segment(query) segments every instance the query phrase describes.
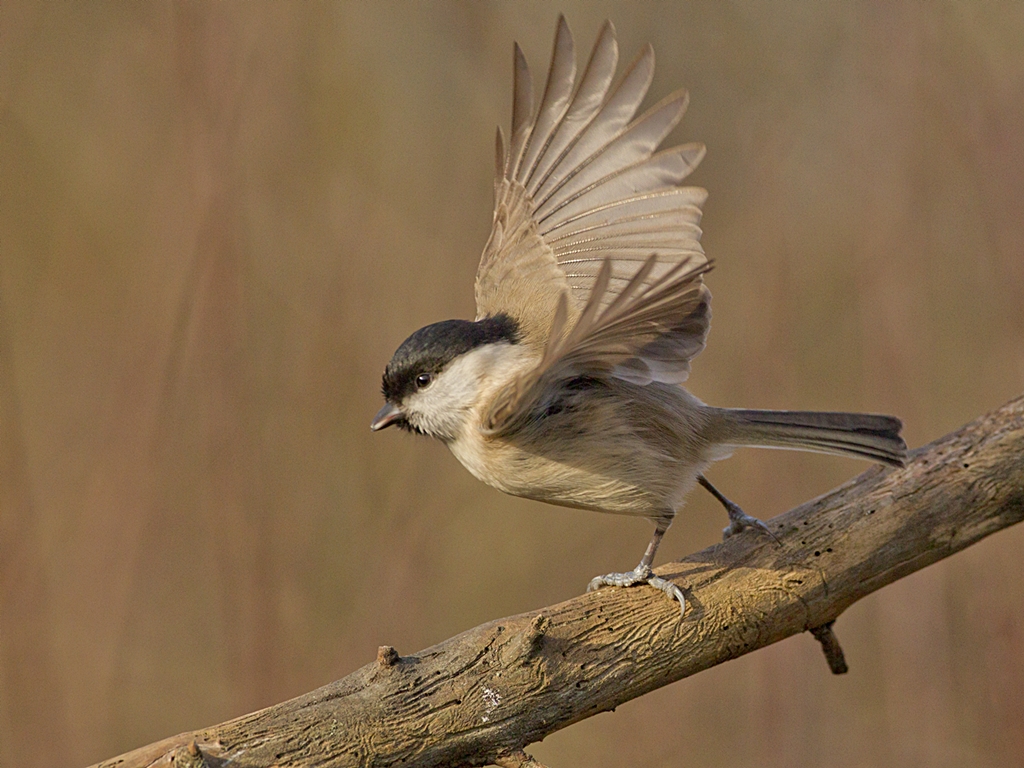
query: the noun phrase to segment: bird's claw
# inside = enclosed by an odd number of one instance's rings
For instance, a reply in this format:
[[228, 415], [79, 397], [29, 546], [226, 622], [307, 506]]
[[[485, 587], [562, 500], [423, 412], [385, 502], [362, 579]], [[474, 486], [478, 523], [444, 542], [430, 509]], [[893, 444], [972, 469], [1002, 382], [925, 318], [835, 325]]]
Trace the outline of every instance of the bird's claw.
[[781, 542], [763, 521], [747, 514], [737, 505], [730, 501], [726, 506], [730, 522], [723, 530], [723, 539], [727, 539], [748, 529], [754, 529], [771, 537], [775, 542], [781, 546]]
[[685, 598], [680, 588], [670, 581], [654, 574], [649, 566], [638, 566], [631, 571], [623, 573], [612, 573], [593, 578], [588, 585], [587, 589], [588, 593], [607, 586], [628, 587], [640, 584], [646, 584], [663, 591], [669, 598], [679, 601], [681, 617], [685, 612]]

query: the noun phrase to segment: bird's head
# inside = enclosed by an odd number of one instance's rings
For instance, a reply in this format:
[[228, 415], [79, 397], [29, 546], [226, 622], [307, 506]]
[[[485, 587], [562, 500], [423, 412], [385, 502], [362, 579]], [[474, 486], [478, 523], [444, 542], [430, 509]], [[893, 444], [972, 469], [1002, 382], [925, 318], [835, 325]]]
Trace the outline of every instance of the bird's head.
[[448, 320], [423, 327], [407, 338], [395, 352], [383, 375], [382, 389], [386, 402], [370, 425], [374, 431], [393, 425], [411, 431], [450, 441], [457, 439], [490, 380], [501, 373], [501, 365], [509, 348], [519, 342], [518, 324], [506, 314], [477, 321]]

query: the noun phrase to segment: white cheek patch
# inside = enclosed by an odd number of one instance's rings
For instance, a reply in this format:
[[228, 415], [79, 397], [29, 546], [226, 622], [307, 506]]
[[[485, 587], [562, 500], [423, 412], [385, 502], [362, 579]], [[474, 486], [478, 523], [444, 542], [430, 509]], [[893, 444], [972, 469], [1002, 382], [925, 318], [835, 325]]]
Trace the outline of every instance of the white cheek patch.
[[481, 398], [491, 391], [493, 381], [502, 382], [518, 371], [517, 361], [521, 354], [514, 346], [503, 342], [481, 346], [455, 359], [437, 375], [430, 386], [407, 397], [403, 405], [410, 423], [430, 435], [448, 440], [456, 439]]

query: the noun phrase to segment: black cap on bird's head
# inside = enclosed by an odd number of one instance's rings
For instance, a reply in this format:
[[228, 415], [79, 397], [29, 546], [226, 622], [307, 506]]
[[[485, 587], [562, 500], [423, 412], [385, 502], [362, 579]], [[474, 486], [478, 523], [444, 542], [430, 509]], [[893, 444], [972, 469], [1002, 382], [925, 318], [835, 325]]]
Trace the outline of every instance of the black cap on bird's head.
[[448, 320], [426, 326], [411, 334], [397, 349], [383, 374], [382, 390], [386, 403], [373, 420], [371, 427], [375, 431], [394, 424], [408, 427], [400, 405], [407, 396], [428, 386], [439, 373], [456, 358], [483, 345], [502, 342], [516, 344], [519, 340], [519, 326], [509, 315], [500, 314], [477, 321]]

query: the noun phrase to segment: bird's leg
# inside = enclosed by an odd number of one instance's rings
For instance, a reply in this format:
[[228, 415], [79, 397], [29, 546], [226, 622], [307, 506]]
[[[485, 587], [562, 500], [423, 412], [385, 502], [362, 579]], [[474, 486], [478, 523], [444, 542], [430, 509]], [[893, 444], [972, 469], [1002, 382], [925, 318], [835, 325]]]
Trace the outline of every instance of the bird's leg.
[[685, 599], [681, 590], [676, 585], [669, 581], [653, 574], [651, 566], [657, 550], [664, 535], [672, 521], [672, 514], [657, 519], [656, 529], [638, 566], [631, 571], [623, 573], [612, 573], [596, 577], [588, 584], [587, 592], [606, 586], [628, 587], [638, 584], [647, 584], [664, 592], [671, 598], [679, 600], [681, 615], [685, 610]]
[[752, 528], [772, 537], [777, 543], [781, 544], [777, 538], [763, 521], [748, 515], [736, 504], [726, 497], [701, 474], [698, 478], [698, 482], [706, 489], [725, 507], [731, 524], [723, 529], [723, 539], [726, 539], [747, 529]]

